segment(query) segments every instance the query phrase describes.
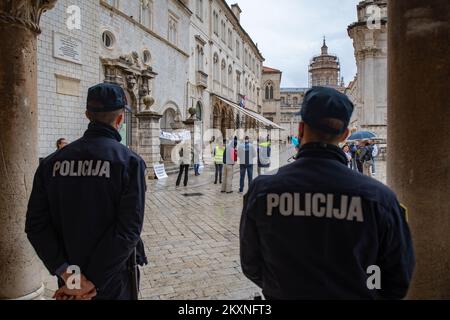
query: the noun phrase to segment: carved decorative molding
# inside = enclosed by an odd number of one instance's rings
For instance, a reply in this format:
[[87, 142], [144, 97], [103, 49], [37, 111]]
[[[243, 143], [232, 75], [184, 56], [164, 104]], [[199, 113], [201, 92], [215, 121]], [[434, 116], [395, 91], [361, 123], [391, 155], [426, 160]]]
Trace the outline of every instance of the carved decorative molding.
[[58, 0], [2, 0], [0, 3], [0, 24], [16, 24], [24, 26], [37, 34], [41, 33], [41, 30], [39, 26], [41, 16], [44, 12], [53, 8]]
[[152, 90], [152, 81], [158, 74], [150, 67], [142, 67], [142, 65], [139, 61], [139, 56], [135, 51], [129, 54], [123, 55], [116, 59], [106, 58], [102, 58], [100, 59], [105, 70], [105, 82], [115, 83], [123, 87], [130, 95], [132, 99], [132, 106], [136, 112], [147, 111], [151, 111], [151, 106], [154, 104], [154, 100], [151, 96]]

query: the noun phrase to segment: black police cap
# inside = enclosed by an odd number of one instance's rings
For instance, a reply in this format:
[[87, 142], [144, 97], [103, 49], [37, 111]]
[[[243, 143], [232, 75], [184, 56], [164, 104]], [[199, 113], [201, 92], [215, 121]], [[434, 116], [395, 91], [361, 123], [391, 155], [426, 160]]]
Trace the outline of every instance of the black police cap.
[[[349, 124], [354, 109], [354, 105], [346, 95], [332, 88], [317, 86], [307, 91], [302, 104], [301, 111], [296, 115], [301, 115], [303, 121], [314, 129], [331, 134], [340, 134], [344, 133]], [[335, 119], [343, 122], [343, 126], [338, 128], [327, 126], [325, 119]]]
[[131, 109], [128, 105], [127, 99], [124, 91], [121, 86], [113, 84], [107, 83], [102, 83], [94, 86], [88, 89], [87, 103], [86, 107], [88, 111], [95, 112], [110, 112], [125, 108], [127, 110], [131, 113]]

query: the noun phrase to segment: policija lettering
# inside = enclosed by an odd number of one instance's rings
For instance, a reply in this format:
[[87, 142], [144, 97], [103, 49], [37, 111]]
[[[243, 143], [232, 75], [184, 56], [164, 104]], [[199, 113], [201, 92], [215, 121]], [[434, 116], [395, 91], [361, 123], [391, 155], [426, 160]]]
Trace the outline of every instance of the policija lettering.
[[109, 161], [97, 160], [75, 160], [69, 161], [56, 161], [53, 166], [53, 177], [61, 176], [64, 177], [103, 177], [109, 179], [111, 175], [110, 170], [111, 170], [111, 166]]
[[360, 197], [352, 197], [345, 195], [340, 196], [340, 205], [335, 208], [335, 196], [332, 194], [314, 193], [307, 193], [303, 194], [297, 193], [284, 193], [280, 195], [276, 194], [267, 194], [267, 215], [272, 216], [275, 208], [283, 216], [313, 216], [317, 218], [332, 218], [341, 220], [364, 222], [362, 206], [362, 202]]

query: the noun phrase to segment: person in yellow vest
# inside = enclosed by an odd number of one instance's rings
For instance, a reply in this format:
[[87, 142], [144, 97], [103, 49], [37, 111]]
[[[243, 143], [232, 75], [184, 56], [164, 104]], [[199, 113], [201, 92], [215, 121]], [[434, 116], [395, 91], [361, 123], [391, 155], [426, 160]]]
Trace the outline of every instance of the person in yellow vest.
[[219, 141], [215, 148], [214, 149], [213, 153], [215, 168], [215, 179], [214, 184], [218, 184], [218, 177], [220, 185], [222, 182], [223, 160], [223, 157], [225, 149], [224, 145], [222, 141]]
[[258, 153], [258, 175], [264, 174], [267, 169], [268, 168], [269, 168], [271, 164], [270, 160], [271, 156], [271, 143], [270, 139], [265, 139], [263, 138], [258, 144], [257, 155]]

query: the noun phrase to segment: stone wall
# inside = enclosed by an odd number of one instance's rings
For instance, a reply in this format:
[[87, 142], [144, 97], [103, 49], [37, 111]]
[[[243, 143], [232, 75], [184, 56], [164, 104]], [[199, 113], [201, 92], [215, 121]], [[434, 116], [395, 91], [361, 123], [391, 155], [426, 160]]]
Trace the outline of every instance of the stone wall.
[[[116, 59], [123, 55], [128, 55], [133, 52], [137, 52], [141, 65], [144, 50], [148, 50], [152, 56], [148, 64], [159, 74], [151, 83], [151, 95], [155, 98], [154, 111], [161, 113], [170, 105], [176, 107], [184, 118], [187, 96], [186, 87], [188, 79], [189, 53], [189, 30], [190, 12], [175, 0], [153, 1], [153, 22], [154, 30], [150, 30], [139, 23], [139, 0], [128, 1], [125, 7], [122, 1], [119, 9], [108, 6], [105, 2], [98, 0], [93, 1], [87, 0], [77, 1], [76, 5], [81, 8], [81, 30], [69, 30], [66, 23], [69, 16], [66, 12], [67, 8], [75, 3], [68, 0], [60, 0], [53, 9], [40, 20], [43, 32], [39, 37], [38, 48], [38, 94], [39, 116], [39, 156], [43, 157], [55, 151], [55, 142], [61, 136], [73, 141], [81, 136], [87, 126], [88, 122], [84, 115], [87, 90], [90, 86], [105, 80], [104, 70], [100, 58]], [[81, 43], [81, 64], [55, 58], [53, 53], [54, 33], [70, 36]], [[178, 34], [176, 43], [169, 43], [168, 38], [168, 15], [177, 16]], [[113, 44], [110, 49], [103, 46], [102, 37], [103, 31], [109, 31], [113, 36]]]
[[[100, 37], [97, 24], [100, 9], [98, 1], [78, 1], [77, 5], [81, 8], [82, 30], [69, 30], [65, 22], [69, 16], [66, 12], [68, 6], [72, 5], [74, 1], [64, 0], [58, 0], [54, 9], [50, 11], [41, 18], [41, 25], [42, 33], [38, 38], [38, 54], [37, 58], [38, 80], [38, 105], [39, 127], [39, 156], [44, 157], [54, 151], [56, 140], [61, 137], [66, 137], [69, 141], [73, 141], [81, 136], [87, 126], [88, 122], [84, 115], [87, 89], [101, 80], [99, 58], [99, 45]], [[81, 57], [82, 65], [54, 58], [53, 53], [53, 43], [54, 33], [58, 33], [72, 37], [81, 43], [82, 53]], [[56, 92], [62, 92], [70, 94], [61, 94]]]

